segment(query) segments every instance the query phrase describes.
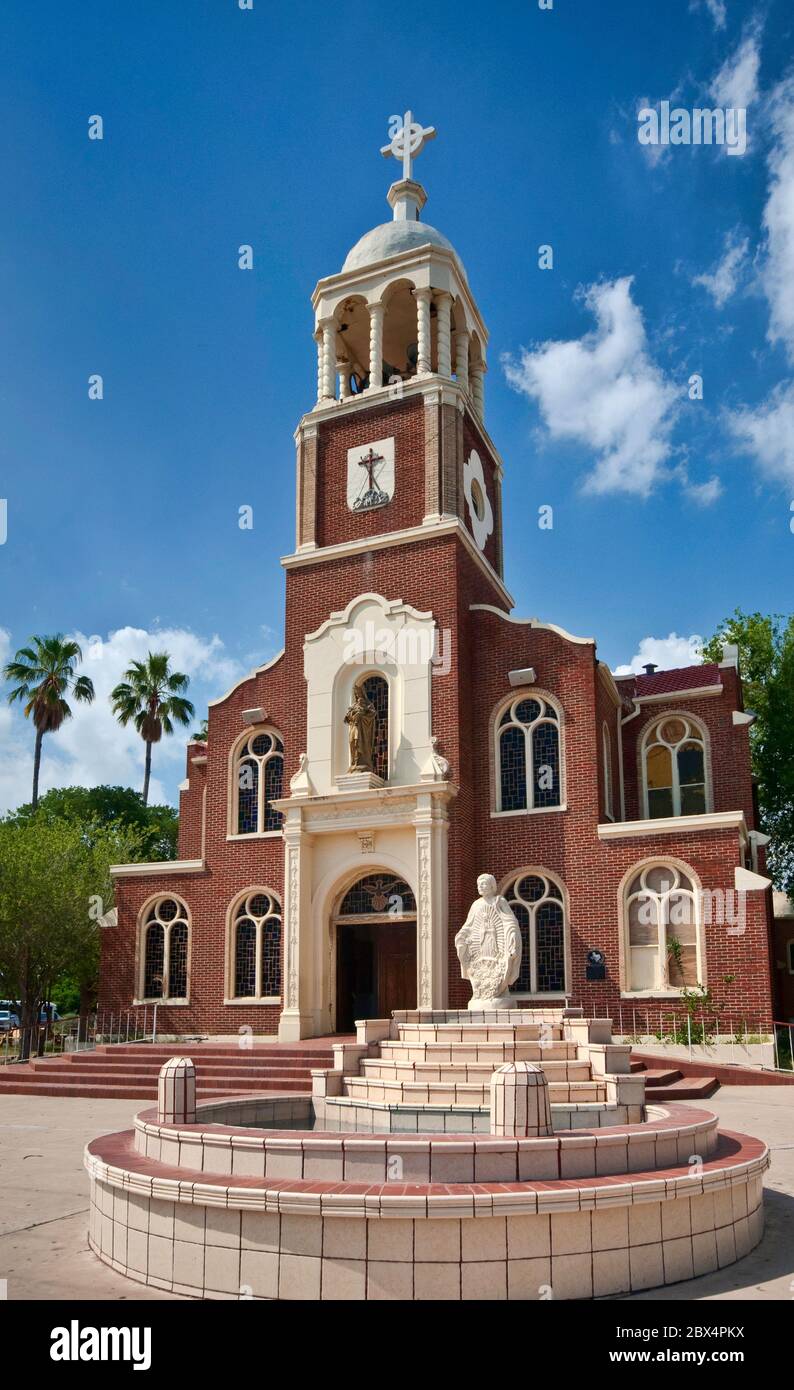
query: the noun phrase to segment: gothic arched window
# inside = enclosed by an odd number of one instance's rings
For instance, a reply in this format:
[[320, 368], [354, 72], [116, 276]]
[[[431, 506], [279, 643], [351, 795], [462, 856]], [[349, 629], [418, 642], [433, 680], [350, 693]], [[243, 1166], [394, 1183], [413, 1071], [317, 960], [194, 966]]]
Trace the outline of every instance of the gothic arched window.
[[700, 725], [690, 716], [667, 714], [653, 724], [644, 736], [642, 753], [647, 818], [700, 814], [708, 810], [705, 746], [705, 735]]
[[376, 710], [373, 757], [374, 772], [384, 781], [388, 780], [389, 766], [389, 687], [388, 682], [383, 676], [375, 674], [366, 678], [363, 683], [364, 692]]
[[269, 890], [256, 888], [247, 892], [237, 901], [230, 915], [231, 955], [231, 994], [233, 998], [269, 999], [281, 996], [281, 956], [282, 922], [281, 907], [277, 896]]
[[534, 695], [517, 697], [504, 711], [497, 723], [497, 782], [499, 811], [540, 810], [561, 806], [561, 770], [559, 713], [548, 699]]
[[141, 931], [141, 969], [140, 998], [147, 1000], [182, 1000], [188, 998], [188, 970], [189, 916], [187, 907], [181, 899], [164, 895], [155, 900], [145, 911]]
[[280, 798], [283, 794], [284, 756], [283, 742], [277, 732], [260, 730], [252, 733], [244, 740], [236, 753], [233, 770], [235, 794], [234, 810], [235, 816], [234, 833], [243, 835], [277, 831], [282, 828], [283, 814], [272, 807], [272, 801]]
[[513, 993], [542, 994], [546, 993], [561, 994], [565, 992], [565, 914], [562, 890], [554, 880], [542, 872], [533, 872], [517, 876], [503, 893], [520, 925], [522, 941], [522, 956], [519, 976], [511, 988]]
[[647, 865], [629, 880], [625, 896], [626, 952], [628, 989], [633, 992], [660, 991], [695, 986], [700, 983], [699, 898], [692, 876], [668, 862]]

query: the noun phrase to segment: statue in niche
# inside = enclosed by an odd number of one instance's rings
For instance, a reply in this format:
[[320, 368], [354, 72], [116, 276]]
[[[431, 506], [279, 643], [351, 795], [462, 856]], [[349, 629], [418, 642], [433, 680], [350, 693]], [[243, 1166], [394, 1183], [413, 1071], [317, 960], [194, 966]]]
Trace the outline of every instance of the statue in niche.
[[471, 981], [472, 996], [468, 1006], [470, 1010], [491, 1010], [510, 1006], [509, 989], [519, 975], [522, 947], [519, 923], [505, 898], [499, 895], [495, 878], [488, 873], [477, 878], [478, 899], [472, 904], [466, 921], [455, 937], [455, 945], [460, 963], [462, 978]]
[[353, 695], [353, 702], [346, 712], [345, 721], [349, 730], [349, 773], [374, 772], [374, 755], [376, 716], [376, 710], [366, 693], [363, 680], [354, 684]]

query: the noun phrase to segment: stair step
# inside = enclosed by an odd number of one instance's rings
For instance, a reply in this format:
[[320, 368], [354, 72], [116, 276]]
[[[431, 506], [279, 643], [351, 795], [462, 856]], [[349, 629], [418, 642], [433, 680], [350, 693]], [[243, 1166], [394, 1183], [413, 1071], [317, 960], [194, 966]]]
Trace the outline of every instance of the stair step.
[[647, 1097], [650, 1103], [667, 1100], [699, 1100], [708, 1098], [719, 1089], [720, 1083], [716, 1077], [712, 1076], [682, 1077], [678, 1080], [674, 1081], [669, 1084], [653, 1087]]
[[646, 1084], [646, 1088], [654, 1088], [662, 1086], [669, 1086], [681, 1079], [682, 1073], [678, 1069], [671, 1068], [669, 1069], [649, 1069], [644, 1071], [643, 1074]]

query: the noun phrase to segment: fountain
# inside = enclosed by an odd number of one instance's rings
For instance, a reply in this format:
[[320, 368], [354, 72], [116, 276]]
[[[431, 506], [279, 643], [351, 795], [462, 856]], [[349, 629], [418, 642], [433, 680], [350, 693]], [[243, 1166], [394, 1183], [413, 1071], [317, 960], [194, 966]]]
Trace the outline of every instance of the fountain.
[[[616, 1295], [685, 1280], [733, 1263], [760, 1242], [763, 1230], [762, 1178], [770, 1159], [762, 1141], [718, 1129], [715, 1115], [688, 1104], [646, 1105], [644, 1077], [630, 1072], [630, 1047], [612, 1041], [610, 1020], [585, 1018], [580, 1010], [504, 1008], [504, 981], [514, 968], [515, 938], [485, 875], [480, 896], [456, 941], [465, 977], [477, 982], [476, 1007], [465, 1010], [411, 1010], [357, 1023], [355, 1042], [334, 1045], [332, 1068], [313, 1072], [312, 1096], [248, 1094], [196, 1104], [193, 1063], [176, 1057], [163, 1067], [157, 1106], [138, 1114], [131, 1131], [99, 1137], [87, 1146], [85, 1160], [91, 1183], [90, 1245], [99, 1258], [132, 1280], [177, 1293], [210, 1299], [573, 1299]], [[481, 993], [490, 980], [495, 1008]]]

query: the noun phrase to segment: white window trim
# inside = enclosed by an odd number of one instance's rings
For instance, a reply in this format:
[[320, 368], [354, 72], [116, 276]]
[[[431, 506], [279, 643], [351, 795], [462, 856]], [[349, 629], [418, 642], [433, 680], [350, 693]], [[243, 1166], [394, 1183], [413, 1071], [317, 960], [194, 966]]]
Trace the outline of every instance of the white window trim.
[[[492, 803], [491, 818], [495, 818], [558, 813], [567, 810], [565, 766], [565, 739], [564, 712], [558, 700], [545, 690], [533, 685], [514, 689], [507, 698], [503, 697], [492, 714], [491, 754], [492, 758]], [[556, 711], [558, 736], [560, 797], [558, 804], [544, 807], [529, 806], [510, 810], [502, 810], [501, 802], [500, 722], [504, 714], [512, 705], [526, 699], [539, 699], [549, 705]], [[528, 801], [531, 787], [534, 796], [531, 758], [527, 758], [527, 785]], [[525, 725], [525, 744], [529, 743], [528, 732]], [[534, 729], [538, 724], [532, 724], [529, 729]]]
[[[224, 1004], [237, 1006], [279, 1004], [282, 996], [264, 995], [257, 994], [241, 996], [234, 995], [236, 932], [236, 915], [241, 903], [254, 894], [260, 893], [268, 896], [279, 909], [281, 924], [281, 969], [283, 974], [284, 921], [281, 895], [269, 887], [260, 884], [248, 887], [234, 895], [227, 909], [226, 918], [226, 930]], [[263, 926], [268, 918], [258, 920], [255, 953], [255, 981], [258, 987], [261, 980], [261, 967]]]
[[[270, 831], [258, 830], [254, 832], [245, 833], [238, 831], [239, 797], [239, 789], [237, 771], [241, 750], [245, 744], [263, 734], [267, 734], [279, 740], [284, 748], [283, 734], [270, 722], [250, 727], [243, 731], [233, 743], [229, 754], [227, 776], [227, 840], [237, 840], [244, 841], [268, 837], [280, 837], [282, 833], [281, 829]], [[260, 774], [258, 780], [258, 795], [257, 824], [261, 823], [264, 799], [264, 777], [261, 771], [263, 764], [260, 762]], [[286, 773], [286, 753], [282, 751], [283, 768]]]
[[[148, 898], [139, 910], [136, 931], [136, 987], [134, 1004], [149, 1005], [159, 1004], [170, 1007], [186, 1006], [190, 1003], [192, 942], [192, 918], [189, 906], [181, 895], [159, 891]], [[158, 902], [172, 900], [180, 904], [180, 916], [171, 923], [162, 923], [164, 930], [164, 985], [169, 984], [170, 966], [170, 942], [171, 928], [178, 920], [187, 923], [186, 982], [186, 994], [170, 998], [165, 994], [157, 996], [146, 996], [144, 992], [146, 963], [146, 939], [150, 925], [147, 920], [153, 906]]]
[[[711, 754], [709, 731], [700, 719], [685, 709], [671, 708], [661, 715], [657, 713], [643, 727], [639, 740], [640, 784], [642, 788], [643, 808], [644, 819], [650, 819], [649, 804], [649, 792], [647, 774], [647, 754], [649, 741], [654, 730], [670, 719], [679, 718], [689, 721], [699, 733], [704, 755], [705, 811], [694, 815], [711, 813], [713, 809]], [[672, 819], [692, 820], [694, 816], [682, 815], [677, 760], [671, 751], [671, 757], [673, 781], [672, 793], [674, 806]], [[671, 817], [659, 817], [661, 821]]]
[[506, 897], [507, 891], [513, 884], [528, 876], [540, 877], [555, 885], [560, 890], [563, 915], [563, 960], [564, 978], [562, 991], [545, 992], [537, 989], [537, 947], [534, 910], [530, 911], [530, 989], [519, 989], [512, 985], [509, 992], [517, 997], [552, 1000], [568, 998], [570, 993], [571, 967], [570, 948], [570, 909], [569, 896], [566, 886], [557, 874], [543, 867], [535, 865], [514, 870], [505, 876], [499, 885], [498, 894]]
[[[673, 869], [686, 876], [691, 881], [695, 912], [695, 934], [697, 983], [707, 989], [707, 965], [705, 931], [701, 909], [702, 887], [699, 877], [689, 865], [673, 856], [660, 856], [656, 855], [636, 863], [623, 875], [618, 891], [619, 920], [621, 925], [619, 941], [619, 973], [621, 986], [620, 997], [624, 999], [678, 999], [689, 986], [671, 986], [668, 982], [652, 988], [634, 990], [630, 988], [631, 970], [631, 949], [629, 935], [629, 886], [638, 875], [653, 867]], [[666, 977], [666, 923], [660, 922], [658, 926], [657, 961], [664, 960], [664, 973]]]

